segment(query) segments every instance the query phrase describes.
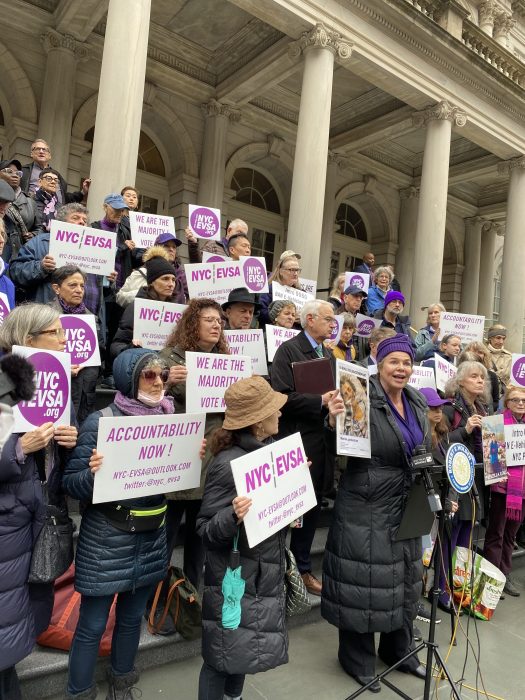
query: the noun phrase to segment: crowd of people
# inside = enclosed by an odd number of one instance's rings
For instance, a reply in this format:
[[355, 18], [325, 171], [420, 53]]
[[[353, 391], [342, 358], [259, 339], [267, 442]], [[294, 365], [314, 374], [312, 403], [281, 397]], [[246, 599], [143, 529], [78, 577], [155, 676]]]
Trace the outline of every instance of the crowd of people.
[[[441, 335], [440, 319], [445, 307], [439, 302], [429, 305], [426, 327], [412, 330], [404, 296], [391, 265], [376, 266], [371, 251], [354, 271], [371, 276], [368, 292], [338, 276], [324, 299], [311, 299], [299, 307], [290, 299], [273, 298], [273, 282], [296, 291], [300, 288], [301, 254], [290, 249], [282, 253], [269, 277], [269, 292], [257, 296], [244, 287], [234, 289], [222, 305], [211, 298], [190, 298], [184, 267], [177, 253], [184, 240], [169, 233], [161, 234], [150, 249], [139, 249], [131, 238], [129, 212], [139, 208], [138, 190], [130, 186], [104, 197], [104, 218], [91, 222], [86, 204], [90, 181], [70, 193], [63, 176], [51, 166], [51, 147], [39, 138], [31, 146], [32, 162], [23, 166], [17, 159], [0, 162], [0, 299], [3, 305], [0, 348], [6, 354], [16, 345], [63, 352], [66, 344], [61, 315], [86, 314], [95, 317], [102, 367], [71, 366], [71, 414], [68, 425], [46, 424], [6, 440], [0, 459], [0, 700], [19, 700], [21, 696], [15, 665], [30, 653], [39, 634], [48, 626], [53, 606], [53, 585], [28, 583], [31, 552], [43, 522], [46, 502], [80, 501], [82, 516], [75, 557], [75, 588], [81, 595], [80, 615], [70, 652], [66, 698], [96, 699], [95, 663], [113, 599], [117, 594], [116, 617], [108, 675], [108, 700], [135, 699], [138, 676], [135, 663], [142, 620], [156, 584], [168, 577], [168, 566], [184, 520], [184, 573], [198, 590], [203, 590], [202, 641], [203, 664], [199, 681], [199, 700], [241, 699], [245, 676], [288, 662], [284, 593], [286, 536], [307, 592], [321, 597], [322, 616], [339, 629], [339, 661], [345, 672], [377, 693], [375, 633], [381, 634], [377, 655], [390, 666], [414, 648], [423, 574], [421, 538], [395, 540], [412, 483], [411, 458], [416, 446], [425, 445], [440, 465], [450, 444], [460, 441], [482, 463], [481, 418], [501, 410], [506, 424], [525, 422], [525, 389], [510, 384], [511, 353], [505, 348], [506, 330], [502, 324], [488, 328], [486, 343], [467, 343], [458, 335]], [[115, 417], [186, 413], [186, 352], [230, 353], [225, 330], [265, 329], [268, 324], [297, 332], [278, 347], [266, 377], [255, 376], [235, 382], [225, 393], [226, 412], [206, 414], [200, 485], [193, 489], [96, 505], [92, 503], [95, 473], [104, 467], [104, 455], [96, 450], [101, 411], [95, 410], [98, 386], [115, 391], [106, 414]], [[302, 517], [299, 527], [287, 528], [250, 549], [242, 523], [252, 501], [235, 490], [230, 461], [299, 431], [309, 462], [317, 504]], [[444, 545], [444, 563], [455, 546], [469, 546], [476, 517], [487, 525], [484, 556], [507, 576], [505, 594], [521, 595], [511, 578], [512, 552], [524, 514], [525, 468], [511, 467], [508, 479], [487, 489], [479, 482], [481, 512], [475, 513], [472, 498], [450, 490], [446, 506], [451, 516], [450, 538]], [[298, 390], [292, 363], [322, 358], [344, 360], [369, 369], [370, 459], [336, 456], [335, 427], [339, 413], [351, 410], [343, 390], [308, 393]], [[49, 250], [52, 219], [116, 232], [117, 248], [113, 273], [106, 276], [90, 274], [73, 265], [58, 267]], [[187, 306], [160, 353], [141, 347], [134, 328], [135, 299], [148, 299]], [[202, 251], [234, 261], [251, 253], [247, 223], [233, 218], [222, 240], [202, 243], [188, 227], [185, 232], [190, 262], [202, 262]], [[237, 629], [222, 627], [223, 583], [235, 537], [246, 586]], [[458, 371], [442, 392], [408, 385], [416, 362], [435, 369], [436, 356], [454, 365]], [[313, 569], [311, 552], [320, 512], [327, 499], [336, 499], [325, 551], [322, 580]], [[442, 610], [454, 614], [454, 603], [444, 570], [439, 601]], [[356, 333], [356, 315], [368, 315], [377, 322], [368, 339]], [[398, 670], [423, 678], [425, 670], [415, 656]], [[341, 333], [337, 344], [329, 340], [342, 315]], [[132, 512], [137, 527], [128, 529], [125, 515]]]

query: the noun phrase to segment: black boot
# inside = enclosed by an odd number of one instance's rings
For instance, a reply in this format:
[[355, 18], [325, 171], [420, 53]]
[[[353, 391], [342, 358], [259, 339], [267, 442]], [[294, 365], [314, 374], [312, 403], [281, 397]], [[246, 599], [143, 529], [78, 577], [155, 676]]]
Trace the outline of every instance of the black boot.
[[110, 667], [107, 672], [108, 690], [106, 700], [137, 700], [142, 697], [142, 691], [134, 686], [139, 678], [139, 673], [135, 669], [127, 674], [119, 675], [115, 675]]

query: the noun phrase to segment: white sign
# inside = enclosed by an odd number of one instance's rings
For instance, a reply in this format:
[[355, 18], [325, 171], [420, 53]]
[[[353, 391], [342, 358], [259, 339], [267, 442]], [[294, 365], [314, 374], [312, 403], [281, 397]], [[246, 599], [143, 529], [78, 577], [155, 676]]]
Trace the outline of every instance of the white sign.
[[5, 320], [6, 316], [10, 313], [11, 309], [10, 305], [9, 300], [6, 294], [0, 291], [0, 324]]
[[263, 333], [262, 329], [248, 329], [244, 330], [225, 330], [224, 333], [229, 345], [231, 355], [242, 355], [251, 357], [252, 363], [252, 373], [259, 375], [268, 375], [268, 371]]
[[269, 362], [273, 362], [274, 357], [277, 349], [282, 343], [297, 335], [301, 331], [294, 329], [288, 329], [283, 327], [271, 325], [266, 325], [265, 327], [267, 348], [267, 356]]
[[232, 356], [223, 354], [209, 353], [186, 352], [186, 367], [188, 371], [186, 383], [186, 411], [191, 412], [203, 412], [208, 413], [221, 412], [225, 411], [224, 394], [229, 386], [240, 379], [252, 376], [252, 365], [251, 358], [247, 356]]
[[247, 496], [253, 500], [244, 522], [249, 547], [252, 548], [312, 509], [317, 503], [309, 468], [300, 433], [296, 433], [230, 462], [238, 496]]
[[368, 370], [369, 376], [372, 376], [378, 374], [378, 369], [377, 364], [373, 363], [375, 364], [368, 365]]
[[204, 435], [205, 414], [172, 414], [165, 415], [102, 417], [99, 421], [97, 443], [97, 449], [104, 457], [103, 464], [94, 477], [93, 503], [123, 500], [199, 487], [201, 472], [201, 460], [199, 455]]
[[234, 288], [245, 287], [252, 293], [268, 292], [268, 286], [265, 259], [258, 257], [243, 257], [238, 261], [229, 260], [225, 262], [190, 264], [184, 265], [190, 298], [212, 298], [219, 303], [227, 301], [229, 294]]
[[434, 371], [432, 367], [420, 366], [414, 365], [412, 369], [412, 374], [409, 380], [408, 384], [416, 389], [429, 388], [436, 389], [436, 380]]
[[485, 317], [476, 315], [447, 312], [442, 312], [440, 318], [440, 339], [447, 335], [453, 334], [459, 336], [463, 344], [474, 342], [483, 342], [483, 338]]
[[355, 286], [360, 288], [363, 292], [367, 293], [369, 288], [370, 282], [370, 275], [366, 273], [348, 272], [348, 270], [345, 274], [345, 284], [344, 289], [350, 286]]
[[135, 297], [134, 302], [134, 315], [133, 338], [142, 341], [142, 347], [154, 350], [160, 350], [165, 347], [167, 339], [176, 326], [187, 307], [186, 305], [139, 298]]
[[344, 314], [339, 314], [334, 317], [336, 324], [333, 328], [331, 334], [327, 340], [328, 345], [333, 347], [339, 342], [344, 322]]
[[155, 244], [155, 240], [163, 233], [169, 233], [176, 237], [176, 232], [174, 218], [166, 215], [159, 215], [148, 213], [144, 213], [129, 211], [129, 215], [131, 235], [131, 240], [134, 241], [138, 248], [147, 248], [151, 247]]
[[380, 327], [382, 323], [382, 319], [377, 319], [358, 313], [356, 316], [356, 335], [360, 337], [369, 337], [372, 331], [376, 328]]
[[225, 255], [211, 252], [203, 250], [202, 253], [202, 263], [215, 262], [225, 262], [230, 259]]
[[457, 372], [457, 368], [436, 353], [434, 355], [435, 364], [436, 386], [437, 390], [444, 392], [445, 390], [445, 386], [449, 379], [453, 378]]
[[115, 270], [116, 240], [116, 231], [106, 231], [60, 221], [52, 220], [50, 224], [50, 232], [49, 255], [54, 258], [57, 268], [66, 265], [74, 265], [80, 267], [83, 272], [99, 275], [109, 275]]
[[293, 287], [282, 285], [274, 281], [272, 284], [272, 291], [273, 301], [282, 300], [290, 301], [294, 303], [298, 311], [300, 311], [306, 302], [315, 298], [314, 296], [309, 293]]
[[36, 390], [33, 398], [29, 401], [21, 401], [13, 407], [14, 424], [12, 432], [21, 433], [31, 431], [45, 423], [51, 422], [56, 426], [71, 425], [71, 407], [70, 403], [71, 387], [71, 365], [69, 353], [24, 347], [15, 345], [12, 349], [13, 354], [24, 357], [34, 366]]
[[193, 233], [199, 238], [210, 240], [220, 240], [221, 236], [220, 230], [221, 222], [221, 214], [219, 209], [190, 204], [189, 207], [189, 219], [188, 224]]
[[70, 356], [71, 365], [80, 365], [83, 367], [96, 366], [100, 366], [101, 362], [95, 316], [92, 314], [67, 314], [59, 316], [66, 335], [66, 345], [65, 350]]
[[336, 363], [336, 384], [345, 405], [345, 412], [337, 416], [336, 430], [337, 434], [337, 454], [365, 458], [371, 457], [369, 414], [369, 373], [366, 368], [338, 359]]
[[317, 289], [317, 282], [318, 281], [304, 278], [299, 278], [299, 283], [300, 289], [310, 294], [315, 298]]
[[525, 425], [521, 424], [512, 424], [504, 426], [506, 457], [506, 463], [507, 467], [521, 466], [525, 465]]

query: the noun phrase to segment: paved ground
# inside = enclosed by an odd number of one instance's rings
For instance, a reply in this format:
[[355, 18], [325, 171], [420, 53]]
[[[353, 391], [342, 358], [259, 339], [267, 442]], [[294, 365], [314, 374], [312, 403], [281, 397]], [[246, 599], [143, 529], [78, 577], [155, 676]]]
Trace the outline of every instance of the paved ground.
[[[324, 621], [292, 630], [290, 634], [290, 663], [286, 666], [248, 678], [242, 700], [343, 700], [358, 688], [355, 682], [344, 673], [337, 662], [337, 630]], [[500, 602], [492, 622], [475, 622], [472, 618], [461, 617], [462, 628], [468, 632], [474, 651], [478, 650], [478, 632], [482, 675], [490, 700], [525, 700], [525, 566], [521, 565], [513, 578], [523, 590], [522, 598], [508, 598]], [[144, 673], [141, 679], [142, 700], [196, 700], [198, 679], [201, 662], [199, 657], [179, 663], [163, 666]], [[476, 665], [471, 648], [463, 675], [462, 671], [467, 647], [464, 633], [459, 630], [458, 645], [450, 652], [449, 665], [456, 679], [464, 676], [465, 684], [473, 688], [462, 687], [461, 695], [464, 700], [479, 700], [487, 697], [478, 677], [479, 694], [476, 694]], [[423, 698], [423, 682], [410, 676], [396, 672], [389, 677], [406, 693], [415, 700]], [[447, 619], [443, 619], [437, 630], [442, 652], [447, 654], [450, 631]], [[361, 697], [388, 700], [400, 697], [384, 686], [381, 693], [377, 697], [365, 692]], [[439, 698], [450, 697], [444, 682], [437, 693]], [[428, 626], [421, 622], [422, 631], [428, 631]]]

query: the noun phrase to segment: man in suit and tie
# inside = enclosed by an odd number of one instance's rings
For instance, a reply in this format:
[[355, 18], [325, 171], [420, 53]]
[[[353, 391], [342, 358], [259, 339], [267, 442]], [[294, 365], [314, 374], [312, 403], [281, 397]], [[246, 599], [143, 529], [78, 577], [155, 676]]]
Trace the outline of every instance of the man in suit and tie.
[[363, 257], [363, 262], [354, 269], [354, 272], [370, 275], [370, 284], [372, 284], [374, 275], [373, 269], [375, 262], [375, 255], [370, 251], [365, 253]]
[[304, 515], [302, 527], [292, 529], [290, 545], [307, 590], [314, 595], [321, 595], [321, 582], [312, 574], [310, 552], [315, 533], [320, 508], [319, 503], [321, 496], [333, 490], [334, 464], [334, 456], [326, 451], [323, 437], [324, 421], [327, 411], [327, 404], [335, 391], [329, 390], [322, 394], [300, 393], [296, 391], [292, 363], [324, 357], [331, 358], [331, 353], [323, 346], [323, 341], [329, 338], [336, 323], [333, 308], [329, 301], [313, 300], [305, 304], [300, 313], [302, 330], [298, 335], [283, 343], [277, 350], [270, 372], [271, 385], [275, 390], [288, 395], [288, 402], [283, 406], [278, 438], [282, 438], [300, 431], [307, 457], [311, 462], [311, 474], [319, 505]]

